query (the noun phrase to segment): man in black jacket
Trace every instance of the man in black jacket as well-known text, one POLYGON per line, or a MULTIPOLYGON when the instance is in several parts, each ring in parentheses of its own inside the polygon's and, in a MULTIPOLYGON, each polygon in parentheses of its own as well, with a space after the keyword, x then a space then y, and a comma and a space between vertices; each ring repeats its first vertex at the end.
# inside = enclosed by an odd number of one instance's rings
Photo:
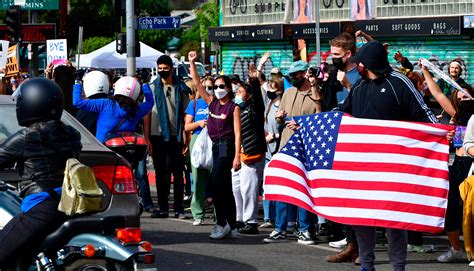
MULTIPOLYGON (((413 121, 437 123, 438 121, 434 115, 424 102, 422 97, 408 78, 400 73, 393 71, 388 62, 386 50, 379 41, 371 41, 360 48, 356 55, 349 60, 356 63, 361 77, 354 85, 344 105, 344 111, 358 118, 413 121)), ((374 270, 374 264, 375 256, 374 252, 376 227, 362 226, 353 226, 359 245, 359 254, 361 265, 361 270, 374 270)), ((407 235, 405 230, 386 228, 389 250, 389 257, 395 271, 405 270, 407 249, 407 235)))

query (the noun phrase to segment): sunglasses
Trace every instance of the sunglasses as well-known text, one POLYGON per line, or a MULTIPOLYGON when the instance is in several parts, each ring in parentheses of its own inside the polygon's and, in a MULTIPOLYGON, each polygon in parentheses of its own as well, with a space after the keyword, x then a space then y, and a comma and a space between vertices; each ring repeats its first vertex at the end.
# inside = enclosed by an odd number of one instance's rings
POLYGON ((166 93, 166 97, 169 98, 171 97, 171 87, 168 86, 166 93))
POLYGON ((213 86, 206 86, 207 90, 211 91, 212 89, 213 91, 213 86))
POLYGON ((218 88, 223 89, 225 89, 225 84, 221 84, 219 85, 215 85, 213 88, 214 90, 218 88))

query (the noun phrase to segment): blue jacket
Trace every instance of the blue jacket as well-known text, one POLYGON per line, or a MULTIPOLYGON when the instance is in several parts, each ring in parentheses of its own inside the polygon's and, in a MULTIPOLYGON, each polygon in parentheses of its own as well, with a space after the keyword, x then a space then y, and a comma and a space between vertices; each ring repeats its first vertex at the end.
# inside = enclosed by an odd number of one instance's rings
MULTIPOLYGON (((125 110, 121 108, 117 102, 109 98, 95 99, 83 99, 82 94, 82 84, 75 84, 73 91, 73 105, 76 107, 87 111, 99 113, 97 124, 96 138, 103 143, 108 134, 114 130, 127 114, 125 110)), ((135 116, 131 117, 127 117, 117 131, 120 132, 134 132, 138 123, 152 108, 154 104, 153 97, 149 84, 144 84, 142 87, 145 97, 145 102, 138 105, 135 116)))
MULTIPOLYGON (((184 82, 181 81, 177 76, 173 75, 173 84, 175 92, 175 99, 177 122, 177 141, 180 142, 184 141, 182 135, 184 127, 184 114, 187 104, 187 95, 191 93, 191 91, 184 82)), ((163 84, 159 75, 153 83, 153 92, 157 109, 160 126, 162 134, 164 141, 169 141, 171 137, 171 134, 169 122, 168 112, 163 91, 163 84)))

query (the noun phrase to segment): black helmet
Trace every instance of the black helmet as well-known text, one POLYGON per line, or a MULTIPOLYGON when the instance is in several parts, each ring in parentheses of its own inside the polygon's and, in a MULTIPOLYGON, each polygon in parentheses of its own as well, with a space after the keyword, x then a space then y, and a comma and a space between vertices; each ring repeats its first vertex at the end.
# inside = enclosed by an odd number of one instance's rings
POLYGON ((54 81, 44 78, 33 78, 21 84, 20 87, 17 91, 19 91, 17 98, 16 109, 18 124, 21 126, 28 126, 34 123, 39 122, 53 120, 59 120, 62 114, 64 105, 64 97, 61 88, 54 81))

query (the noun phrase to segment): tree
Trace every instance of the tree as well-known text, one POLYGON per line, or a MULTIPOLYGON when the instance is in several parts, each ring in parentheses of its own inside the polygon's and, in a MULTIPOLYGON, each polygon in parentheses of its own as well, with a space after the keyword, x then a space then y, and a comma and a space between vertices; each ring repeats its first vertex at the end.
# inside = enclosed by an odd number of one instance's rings
POLYGON ((92 37, 85 40, 84 39, 83 46, 83 52, 80 53, 85 54, 86 54, 98 49, 108 44, 114 40, 113 38, 103 37, 92 37))
POLYGON ((197 22, 193 27, 184 33, 181 37, 179 53, 182 55, 187 55, 188 52, 192 50, 200 52, 200 42, 203 37, 207 47, 211 46, 208 40, 208 28, 220 25, 219 24, 219 5, 213 0, 211 0, 204 4, 203 4, 195 10, 197 22))

